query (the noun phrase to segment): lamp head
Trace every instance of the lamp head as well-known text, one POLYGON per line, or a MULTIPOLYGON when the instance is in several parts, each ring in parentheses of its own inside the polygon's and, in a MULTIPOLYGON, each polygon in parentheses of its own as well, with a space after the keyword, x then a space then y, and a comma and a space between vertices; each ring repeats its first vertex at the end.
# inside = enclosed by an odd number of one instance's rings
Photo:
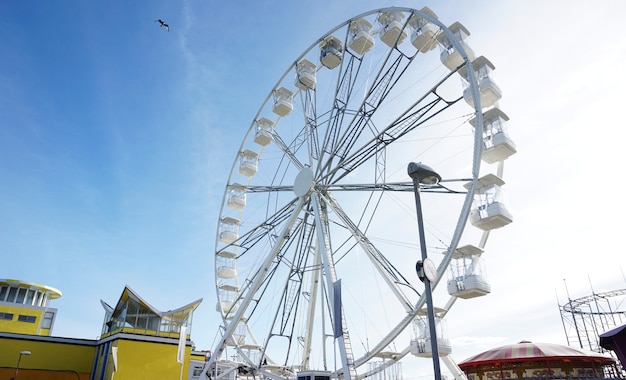
POLYGON ((21 350, 20 355, 31 355, 31 352, 26 350, 22 351, 21 350))
POLYGON ((441 181, 441 176, 428 166, 421 163, 410 162, 407 169, 408 175, 415 181, 416 179, 418 183, 429 185, 434 185, 441 181))

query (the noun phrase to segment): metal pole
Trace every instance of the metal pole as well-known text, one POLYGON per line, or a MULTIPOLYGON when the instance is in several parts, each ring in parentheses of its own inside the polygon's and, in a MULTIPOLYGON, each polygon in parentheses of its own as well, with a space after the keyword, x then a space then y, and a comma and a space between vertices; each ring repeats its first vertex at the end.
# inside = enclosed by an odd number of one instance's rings
POLYGON ((19 354, 18 361, 16 367, 15 373, 14 380, 17 380, 18 373, 19 367, 21 361, 21 357, 24 355, 29 355, 32 353, 29 351, 21 351, 19 354))
MULTIPOLYGON (((431 285, 430 280, 426 277, 424 277, 423 281, 425 285, 425 289, 429 327, 435 380, 441 380, 441 373, 438 350, 436 329, 431 285)), ((427 254, 424 229, 419 186, 418 178, 413 178, 416 208, 421 252, 423 262, 427 259, 427 254)))
POLYGON ((18 372, 21 359, 22 355, 20 352, 18 359, 18 360, 15 371, 14 380, 17 380, 18 372))

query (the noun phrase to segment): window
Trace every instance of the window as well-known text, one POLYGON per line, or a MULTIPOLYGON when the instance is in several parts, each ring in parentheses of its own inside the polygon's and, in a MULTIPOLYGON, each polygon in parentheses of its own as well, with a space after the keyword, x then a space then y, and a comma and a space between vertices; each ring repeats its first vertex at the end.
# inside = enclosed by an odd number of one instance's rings
POLYGON ((0 302, 4 301, 6 297, 6 295, 8 291, 8 286, 1 286, 0 289, 0 302))
POLYGON ((10 303, 14 303, 16 294, 18 289, 15 287, 9 287, 9 291, 7 300, 6 301, 10 303))
POLYGON ((34 306, 43 306, 42 303, 44 293, 38 291, 36 295, 36 297, 35 301, 34 306))
POLYGON ((29 289, 27 293, 26 298, 25 304, 28 305, 33 305, 33 301, 35 296, 36 291, 31 289, 29 289))
POLYGON ((199 377, 203 369, 203 367, 195 366, 193 369, 192 377, 199 377))
POLYGON ((48 311, 44 313, 42 324, 42 328, 48 329, 52 328, 52 324, 54 319, 54 313, 49 311, 48 311))
POLYGON ((34 316, 23 315, 19 315, 18 317, 18 321, 22 322, 35 323, 36 321, 36 317, 34 316))
POLYGON ((9 313, 4 313, 0 312, 0 320, 12 320, 14 315, 15 314, 9 313))
POLYGON ((49 304, 48 303, 49 297, 47 293, 43 293, 42 300, 41 299, 41 304, 38 306, 45 307, 49 304))
POLYGON ((19 288, 18 294, 16 299, 16 303, 19 304, 23 304, 28 289, 24 288, 19 288))

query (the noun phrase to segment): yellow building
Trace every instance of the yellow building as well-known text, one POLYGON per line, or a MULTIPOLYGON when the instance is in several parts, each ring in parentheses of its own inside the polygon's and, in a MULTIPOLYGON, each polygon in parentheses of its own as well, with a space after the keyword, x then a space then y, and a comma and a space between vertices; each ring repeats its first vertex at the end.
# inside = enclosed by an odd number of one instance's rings
POLYGON ((50 301, 61 297, 61 292, 54 288, 40 284, 24 282, 18 280, 0 279, 0 331, 22 334, 49 336, 55 321, 57 309, 49 307, 50 301))
POLYGON ((101 300, 105 313, 101 334, 99 340, 77 339, 51 336, 52 324, 44 329, 45 313, 53 310, 52 323, 57 311, 48 307, 46 302, 40 302, 38 307, 34 305, 39 293, 45 294, 42 299, 48 300, 60 297, 61 293, 54 288, 12 280, 0 280, 3 297, 0 302, 0 315, 13 314, 10 320, 7 316, 0 328, 0 379, 18 376, 19 380, 40 379, 62 380, 67 379, 97 380, 174 379, 197 379, 204 364, 204 352, 193 351, 193 344, 190 339, 193 313, 203 299, 200 299, 174 310, 163 312, 154 308, 129 287, 125 287, 115 307, 101 300), (35 316, 35 322, 19 321, 21 315, 35 316), (24 323, 36 324, 38 328, 23 328, 24 323), (39 310, 40 314, 35 314, 32 310, 39 310), (31 298, 30 289, 34 292, 31 298), (26 293, 19 289, 27 289, 26 293))

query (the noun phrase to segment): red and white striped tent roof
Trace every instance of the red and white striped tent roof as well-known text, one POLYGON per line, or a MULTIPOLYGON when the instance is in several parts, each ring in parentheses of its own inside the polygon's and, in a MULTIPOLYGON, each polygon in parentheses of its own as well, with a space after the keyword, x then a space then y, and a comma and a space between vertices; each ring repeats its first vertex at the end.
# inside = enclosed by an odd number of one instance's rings
POLYGON ((614 358, 599 353, 578 349, 571 347, 548 343, 534 343, 527 341, 521 341, 521 342, 492 349, 471 357, 458 364, 461 368, 483 364, 490 365, 508 362, 544 362, 547 360, 572 360, 589 361, 604 364, 611 364, 615 362, 614 358))

